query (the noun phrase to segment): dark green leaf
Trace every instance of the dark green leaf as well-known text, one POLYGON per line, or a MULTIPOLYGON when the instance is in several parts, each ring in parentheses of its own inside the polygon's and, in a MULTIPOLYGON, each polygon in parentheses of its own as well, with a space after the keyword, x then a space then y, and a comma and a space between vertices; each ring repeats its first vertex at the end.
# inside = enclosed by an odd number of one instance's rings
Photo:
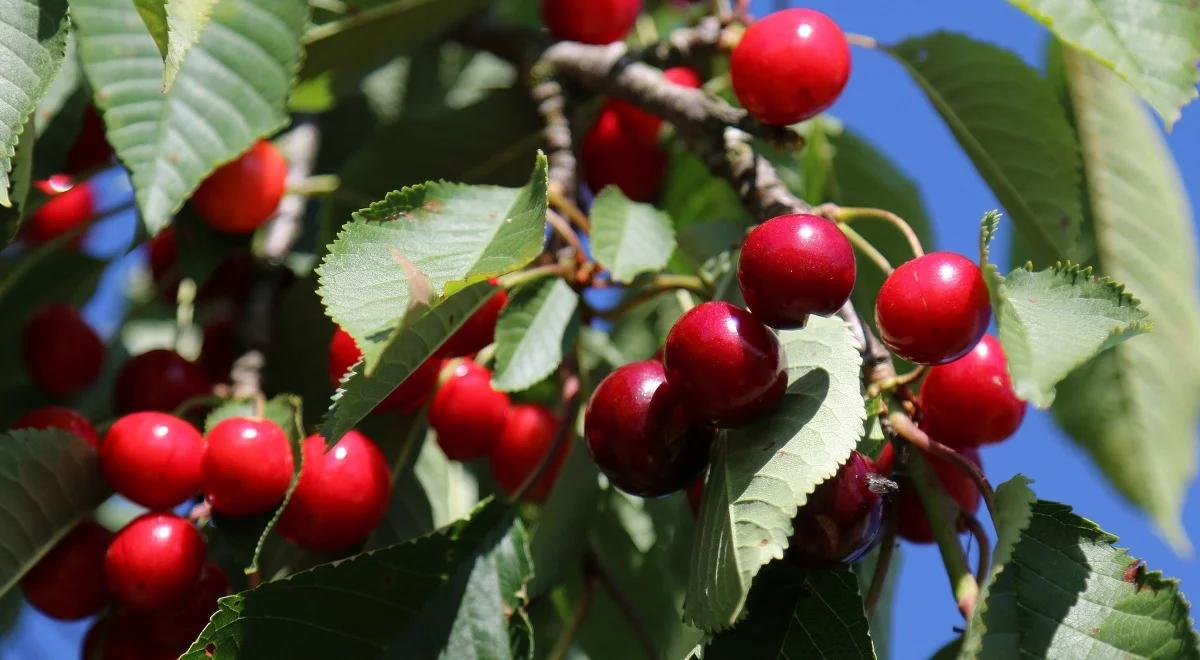
POLYGON ((597 466, 581 443, 574 443, 565 461, 548 499, 542 506, 535 525, 531 531, 531 552, 535 565, 534 578, 530 586, 531 595, 538 596, 548 592, 565 577, 579 570, 587 541, 587 533, 591 526, 600 496, 597 466))
POLYGON ((579 297, 565 281, 556 277, 532 282, 516 290, 504 309, 496 327, 495 335, 497 347, 493 383, 500 391, 522 391, 545 379, 561 364, 564 353, 569 351, 577 334, 579 297))
POLYGON ((27 211, 27 198, 31 187, 33 171, 33 160, 35 149, 34 123, 30 119, 21 135, 10 163, 13 170, 7 174, 7 182, 0 181, 0 186, 12 185, 8 193, 11 206, 0 206, 0 247, 6 245, 16 237, 20 226, 20 221, 27 211))
POLYGON ((614 279, 621 282, 630 282, 640 273, 660 271, 665 267, 676 245, 674 231, 670 217, 649 204, 636 203, 625 197, 617 187, 611 186, 599 192, 590 210, 592 251, 598 263, 610 270, 614 279))

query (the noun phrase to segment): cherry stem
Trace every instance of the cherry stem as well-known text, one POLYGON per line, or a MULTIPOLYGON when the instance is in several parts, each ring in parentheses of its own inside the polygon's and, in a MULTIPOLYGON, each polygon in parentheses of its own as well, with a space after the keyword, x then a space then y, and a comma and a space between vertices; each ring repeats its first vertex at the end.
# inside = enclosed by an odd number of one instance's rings
POLYGON ((335 174, 311 175, 286 187, 286 193, 307 197, 324 196, 336 192, 340 187, 340 178, 335 174))
POLYGON ((688 291, 707 297, 710 292, 701 280, 697 277, 682 275, 659 274, 649 280, 646 286, 633 295, 626 298, 617 306, 611 310, 597 314, 602 318, 609 319, 619 318, 633 309, 651 300, 664 293, 672 291, 688 291))
POLYGON ((957 451, 931 438, 923 431, 905 414, 893 412, 887 418, 889 424, 899 436, 925 453, 948 461, 970 476, 974 482, 982 496, 990 516, 995 519, 994 489, 979 467, 957 451))
POLYGON ((564 408, 560 425, 553 440, 541 458, 535 469, 509 498, 510 503, 520 502, 540 479, 545 472, 554 461, 565 444, 572 436, 582 401, 582 388, 578 377, 571 367, 563 384, 562 390, 564 402, 564 408))
POLYGON ((651 660, 656 660, 659 656, 655 642, 643 618, 639 612, 634 601, 630 599, 613 576, 601 562, 598 555, 591 550, 587 550, 584 557, 586 571, 594 575, 616 605, 618 610, 634 632, 647 657, 651 660))
POLYGON ((592 603, 599 580, 597 576, 585 569, 585 574, 583 591, 576 602, 572 617, 567 626, 558 637, 547 656, 547 660, 561 660, 567 657, 570 647, 582 626, 592 603))
POLYGON ((890 392, 909 385, 916 381, 924 374, 928 367, 925 365, 917 365, 915 368, 902 375, 895 376, 881 380, 871 385, 869 392, 873 397, 885 392, 890 392))
POLYGON ((874 568, 871 581, 864 602, 865 610, 868 617, 873 616, 886 584, 896 545, 898 506, 887 506, 888 516, 885 522, 885 529, 874 568))
POLYGON ((500 285, 506 289, 512 289, 518 286, 541 278, 554 276, 569 277, 574 270, 561 264, 548 264, 504 275, 498 278, 500 285))
POLYGON ((567 243, 575 252, 578 259, 582 262, 588 261, 586 252, 578 235, 567 220, 556 212, 547 208, 546 218, 551 226, 567 243))
POLYGON ((878 41, 873 37, 855 33, 845 33, 844 35, 847 42, 852 45, 869 49, 874 49, 878 48, 878 41))
POLYGON ((579 230, 591 234, 590 221, 586 214, 569 198, 563 193, 559 184, 555 182, 549 186, 548 199, 549 203, 570 220, 579 230))
POLYGON ((863 236, 845 224, 839 223, 839 227, 850 242, 873 262, 884 274, 891 274, 894 269, 889 260, 863 236))
POLYGON ((960 518, 967 529, 973 536, 979 548, 976 573, 977 584, 983 585, 987 583, 991 552, 990 541, 982 525, 974 515, 964 511, 960 511, 960 518))
POLYGON ((919 238, 909 223, 899 216, 887 210, 865 207, 841 207, 829 204, 818 207, 818 211, 823 215, 841 224, 849 223, 859 218, 873 218, 883 220, 893 225, 904 235, 915 257, 923 256, 924 251, 919 238))

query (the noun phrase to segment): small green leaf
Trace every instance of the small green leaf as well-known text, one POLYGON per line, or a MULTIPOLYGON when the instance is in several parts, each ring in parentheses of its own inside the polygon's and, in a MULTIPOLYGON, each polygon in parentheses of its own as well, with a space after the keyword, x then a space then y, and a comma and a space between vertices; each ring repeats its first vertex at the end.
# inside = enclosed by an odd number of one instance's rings
POLYGON ((527 389, 550 375, 561 364, 564 353, 569 350, 577 333, 579 296, 562 278, 548 278, 530 283, 517 289, 503 311, 496 328, 496 363, 493 385, 501 391, 519 391, 527 389))
POLYGON ((685 618, 707 632, 716 632, 732 626, 741 612, 754 577, 765 563, 781 558, 792 533, 792 519, 815 487, 836 473, 862 435, 865 409, 859 376, 861 359, 847 325, 838 318, 812 317, 806 329, 780 333, 787 358, 790 385, 776 412, 745 428, 725 432, 714 447, 694 540, 685 618))
POLYGON ((616 186, 608 186, 598 194, 590 210, 591 228, 591 246, 595 259, 611 272, 617 282, 630 282, 640 273, 661 271, 667 264, 676 245, 673 227, 669 216, 651 205, 634 202, 625 197, 616 186))

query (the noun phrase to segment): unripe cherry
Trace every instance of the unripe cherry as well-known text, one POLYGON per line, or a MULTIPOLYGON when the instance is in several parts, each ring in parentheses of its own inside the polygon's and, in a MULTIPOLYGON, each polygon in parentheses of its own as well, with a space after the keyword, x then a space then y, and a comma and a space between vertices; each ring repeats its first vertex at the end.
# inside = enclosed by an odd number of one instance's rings
POLYGON ((202 489, 215 511, 230 516, 246 516, 270 511, 282 500, 293 476, 293 457, 288 439, 282 428, 271 420, 236 417, 223 420, 214 426, 207 434, 202 463, 202 489))
POLYGON ((168 414, 153 412, 138 412, 119 418, 109 429, 100 447, 99 457, 101 473, 115 491, 135 502, 151 509, 163 510, 178 506, 200 490, 204 440, 198 430, 186 421, 168 414))
MULTIPOLYGON (((507 493, 514 494, 535 470, 553 443, 559 426, 559 420, 553 412, 544 406, 536 404, 519 404, 512 407, 506 420, 504 429, 499 439, 492 449, 489 459, 490 473, 499 486, 507 493)), ((528 501, 539 502, 544 501, 552 489, 566 456, 568 447, 564 443, 535 484, 530 488, 525 497, 528 501)))
MULTIPOLYGON (((35 182, 34 186, 49 198, 34 212, 30 215, 24 226, 23 235, 31 244, 40 245, 89 223, 95 215, 95 200, 91 184, 84 182, 77 183, 69 176, 62 174, 56 174, 47 179, 35 182)), ((70 240, 72 245, 79 245, 81 235, 70 240)))
POLYGON ((189 399, 209 393, 211 385, 200 366, 184 358, 174 351, 167 349, 154 349, 128 359, 118 372, 114 390, 114 408, 121 414, 141 411, 171 412, 189 399))
POLYGON ((788 549, 788 556, 802 565, 820 567, 852 562, 862 557, 875 544, 880 528, 884 503, 879 482, 878 469, 873 460, 854 450, 848 460, 834 476, 817 486, 793 521, 794 533, 788 549))
POLYGON ((934 365, 953 361, 969 352, 985 333, 991 317, 991 310, 987 287, 978 266, 962 255, 936 251, 911 260, 901 265, 886 279, 877 296, 875 314, 881 337, 885 344, 899 356, 914 363, 934 365))
MULTIPOLYGON (((442 362, 440 355, 436 354, 427 359, 421 365, 375 408, 375 412, 384 412, 397 409, 406 412, 412 412, 424 405, 436 385, 442 362)), ((339 327, 335 331, 330 343, 328 359, 328 371, 332 386, 336 388, 347 371, 362 358, 362 354, 352 336, 339 327)))
POLYGON ((754 228, 746 238, 739 260, 737 275, 742 293, 751 312, 764 323, 778 329, 801 328, 810 314, 828 316, 838 311, 849 298, 855 284, 856 266, 853 248, 836 224, 822 217, 806 214, 792 214, 772 218, 754 228))
POLYGON ((112 535, 106 528, 91 520, 85 520, 75 527, 34 565, 22 578, 21 585, 26 598, 36 609, 53 618, 63 620, 77 620, 91 615, 101 610, 109 602, 109 593, 104 580, 104 560, 112 535))
POLYGON ((133 610, 145 611, 159 609, 180 602, 197 583, 205 560, 205 544, 197 529, 187 520, 175 515, 163 513, 149 513, 136 518, 117 533, 107 551, 104 564, 104 574, 111 593, 122 605, 133 610))
POLYGON ((31 380, 42 390, 60 398, 76 393, 93 383, 100 374, 104 359, 104 345, 99 336, 74 308, 61 304, 49 304, 39 309, 27 322, 23 330, 21 344, 22 361, 31 380))
MULTIPOLYGON (((622 129, 631 134, 641 143, 656 147, 663 122, 661 118, 626 101, 614 98, 605 102, 605 108, 610 108, 617 113, 622 129)), ((663 71, 664 78, 669 82, 678 86, 696 89, 702 86, 702 79, 693 69, 681 66, 669 68, 663 71)))
POLYGON ((667 161, 666 153, 655 144, 646 144, 624 128, 616 111, 611 108, 604 108, 600 113, 594 126, 585 134, 581 144, 581 158, 587 184, 597 195, 607 185, 615 185, 629 198, 635 201, 652 202, 658 197, 665 173, 667 161))
POLYGON ((462 461, 473 460, 487 455, 499 439, 511 406, 507 395, 492 388, 490 371, 470 360, 461 360, 453 364, 449 375, 434 395, 428 413, 430 426, 436 432, 439 445, 449 459, 462 461))
MULTIPOLYGON (((459 357, 472 355, 493 342, 495 330, 499 317, 508 300, 507 290, 501 288, 472 314, 441 346, 438 353, 447 357, 459 357)), ((489 282, 494 286, 498 284, 498 280, 492 278, 489 282)))
POLYGON ((920 387, 921 426, 927 433, 948 445, 958 448, 1000 442, 1015 433, 1024 418, 1026 404, 1014 393, 1003 348, 995 337, 986 334, 975 347, 964 356, 952 362, 931 368, 920 387))
MULTIPOLYGON (((974 480, 958 466, 947 460, 925 455, 926 460, 946 493, 955 500, 962 511, 973 515, 979 508, 980 495, 974 480)), ((934 542, 933 532, 919 496, 911 484, 903 483, 900 490, 897 534, 911 542, 925 544, 934 542)), ((893 470, 894 452, 892 445, 887 444, 878 457, 877 464, 881 473, 889 473, 893 470)), ((970 461, 982 469, 981 461, 977 450, 972 447, 959 452, 970 461)), ((957 527, 961 532, 965 527, 960 523, 957 527)))
POLYGON ((542 0, 541 7, 543 19, 552 34, 557 38, 591 44, 605 44, 622 40, 633 26, 642 7, 642 0, 542 0))
POLYGON ((13 425, 13 429, 60 429, 74 434, 82 438, 94 447, 99 447, 99 438, 93 425, 87 418, 80 413, 72 409, 59 406, 47 406, 30 411, 23 416, 13 425))
POLYGON ((253 231, 266 222, 276 210, 284 193, 287 174, 287 163, 282 154, 268 141, 260 139, 239 157, 215 170, 196 190, 191 200, 199 215, 213 228, 230 234, 245 234, 253 231))

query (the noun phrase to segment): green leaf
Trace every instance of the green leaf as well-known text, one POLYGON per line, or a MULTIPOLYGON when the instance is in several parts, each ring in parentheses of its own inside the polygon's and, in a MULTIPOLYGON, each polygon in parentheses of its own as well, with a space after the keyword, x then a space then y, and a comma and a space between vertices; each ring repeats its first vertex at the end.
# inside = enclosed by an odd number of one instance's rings
POLYGON ((587 533, 595 516, 600 493, 597 468, 594 461, 581 443, 573 443, 548 499, 541 507, 535 526, 531 530, 531 554, 534 560, 534 578, 530 586, 530 595, 537 596, 548 592, 566 576, 578 570, 587 542, 587 533))
POLYGON ((608 186, 598 194, 590 210, 591 228, 591 246, 595 259, 611 272, 617 282, 630 282, 640 273, 661 271, 667 264, 676 245, 673 227, 669 216, 651 205, 634 202, 625 197, 616 186, 608 186))
POLYGON ((161 57, 165 60, 168 50, 168 32, 166 8, 167 0, 132 0, 147 30, 153 39, 161 57))
POLYGON ((1023 657, 1199 658, 1198 640, 1189 617, 1189 606, 1178 589, 1178 582, 1146 570, 1145 564, 1112 545, 1118 538, 1071 512, 1069 506, 1040 500, 1033 504, 1029 521, 1004 565, 989 585, 986 608, 979 617, 985 627, 979 647, 965 642, 960 657, 1008 658, 1023 657))
POLYGON ((731 630, 718 634, 711 640, 704 653, 704 660, 720 660, 810 658, 872 659, 876 657, 856 576, 848 566, 831 569, 804 570, 786 562, 775 562, 764 569, 747 602, 748 615, 731 630))
POLYGON ((107 136, 121 161, 129 168, 142 217, 151 235, 160 230, 201 182, 214 168, 239 156, 258 139, 288 124, 286 101, 300 57, 300 36, 308 17, 307 3, 297 0, 222 0, 213 11, 213 20, 188 55, 168 93, 162 91, 164 64, 154 40, 147 34, 137 10, 129 0, 77 0, 72 3, 72 16, 79 29, 81 61, 108 129, 107 136))
POLYGON ((333 331, 333 325, 326 316, 316 291, 316 277, 296 281, 282 292, 272 327, 273 335, 267 350, 264 372, 264 390, 269 393, 293 392, 310 403, 304 410, 304 428, 310 428, 319 423, 326 407, 314 404, 330 397, 333 390, 330 386, 328 371, 328 349, 333 331))
POLYGON ((1061 40, 1081 50, 1114 71, 1157 111, 1169 128, 1180 117, 1180 109, 1196 97, 1200 73, 1200 12, 1193 0, 1092 0, 1085 2, 1070 0, 1008 0, 1044 24, 1061 40))
POLYGON ((11 206, 7 207, 0 206, 0 248, 8 244, 17 236, 21 221, 27 210, 27 199, 33 179, 33 169, 35 146, 34 123, 32 119, 27 123, 19 142, 16 147, 12 160, 12 170, 8 176, 11 187, 9 199, 11 206))
POLYGON ((1154 323, 1154 332, 1118 346, 1077 371, 1059 386, 1055 414, 1068 433, 1087 451, 1123 495, 1148 512, 1178 550, 1188 546, 1180 521, 1185 491, 1195 472, 1195 431, 1200 405, 1200 305, 1194 285, 1197 278, 1197 240, 1188 203, 1179 174, 1155 123, 1116 75, 1075 51, 1064 55, 1073 108, 1083 150, 1091 212, 1090 239, 1095 243, 1098 269, 1136 291, 1154 323), (1153 451, 1146 451, 1147 438, 1153 440, 1153 451))
POLYGON ((577 333, 579 296, 563 279, 555 277, 532 282, 516 290, 504 309, 497 323, 495 334, 497 348, 493 384, 500 391, 519 391, 527 389, 552 374, 561 363, 564 353, 569 350, 577 333))
POLYGON ((848 327, 838 318, 812 317, 806 329, 779 333, 787 356, 789 383, 787 393, 774 413, 745 428, 725 432, 714 447, 694 542, 685 618, 707 632, 716 632, 732 626, 741 612, 755 575, 764 564, 782 557, 792 532, 791 520, 815 487, 836 473, 862 435, 865 410, 859 377, 861 360, 848 327))
POLYGON ((100 476, 96 449, 79 437, 61 430, 12 430, 0 436, 0 565, 0 595, 6 593, 60 539, 108 497, 110 490, 100 476))
POLYGON ((386 336, 403 323, 409 308, 452 292, 458 287, 515 270, 527 264, 542 251, 547 201, 546 157, 539 154, 528 184, 520 189, 432 182, 389 193, 385 199, 357 212, 354 220, 343 228, 318 270, 321 296, 329 315, 358 341, 370 372, 380 358, 386 336))
POLYGON ((26 130, 28 121, 39 101, 61 68, 66 48, 68 29, 67 0, 15 0, 0 5, 0 43, 5 44, 0 50, 0 85, 4 90, 4 102, 0 108, 0 207, 11 208, 15 200, 9 195, 14 183, 9 177, 18 142, 26 130))
POLYGON ((165 12, 168 31, 167 36, 167 46, 164 53, 164 69, 163 88, 164 92, 169 91, 189 52, 199 41, 203 32, 208 27, 213 9, 219 0, 166 0, 165 12))
POLYGON ((1012 52, 953 33, 939 33, 907 40, 888 50, 909 70, 1005 208, 1040 262, 1074 257, 1082 215, 1079 187, 1079 148, 1064 113, 1049 84, 1012 52))

